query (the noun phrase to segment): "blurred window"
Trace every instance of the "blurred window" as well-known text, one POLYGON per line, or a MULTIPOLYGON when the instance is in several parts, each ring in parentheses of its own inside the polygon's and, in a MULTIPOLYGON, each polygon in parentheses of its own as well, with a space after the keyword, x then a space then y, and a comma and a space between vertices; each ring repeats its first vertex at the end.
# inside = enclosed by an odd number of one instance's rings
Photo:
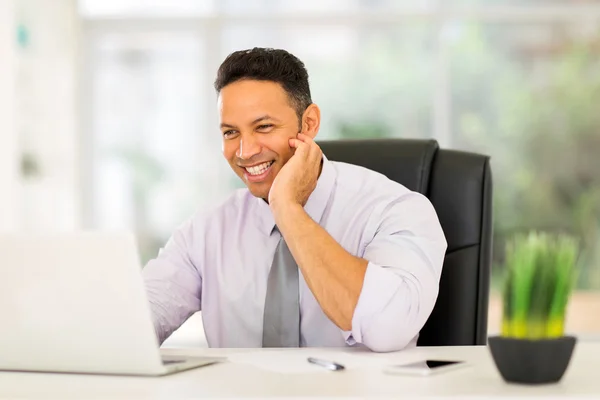
POLYGON ((490 323, 492 331, 499 325, 497 292, 506 238, 516 232, 532 229, 571 232, 581 239, 583 246, 580 274, 569 327, 580 332, 600 332, 600 322, 587 321, 585 307, 600 307, 600 156, 600 73, 600 1, 552 0, 416 0, 399 2, 388 0, 314 0, 297 2, 286 0, 165 1, 117 0, 79 0, 87 41, 85 81, 91 106, 85 116, 91 137, 87 166, 90 172, 88 219, 93 226, 132 227, 140 234, 144 261, 155 255, 175 227, 198 208, 214 205, 241 184, 221 157, 213 81, 219 63, 232 51, 255 46, 284 47, 301 58, 309 70, 313 98, 323 109, 322 138, 395 137, 437 138, 443 146, 491 154, 494 179, 494 258, 490 323))

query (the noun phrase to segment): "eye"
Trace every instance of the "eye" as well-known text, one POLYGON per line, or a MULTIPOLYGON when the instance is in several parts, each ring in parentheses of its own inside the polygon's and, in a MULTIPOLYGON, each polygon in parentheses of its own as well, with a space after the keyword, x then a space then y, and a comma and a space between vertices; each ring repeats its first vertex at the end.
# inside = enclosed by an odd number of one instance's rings
POLYGON ((225 139, 229 139, 233 137, 236 133, 237 135, 237 131, 233 130, 230 130, 223 132, 223 135, 225 139))
POLYGON ((268 130, 272 128, 273 126, 273 124, 260 124, 262 125, 258 125, 256 129, 260 131, 268 130))

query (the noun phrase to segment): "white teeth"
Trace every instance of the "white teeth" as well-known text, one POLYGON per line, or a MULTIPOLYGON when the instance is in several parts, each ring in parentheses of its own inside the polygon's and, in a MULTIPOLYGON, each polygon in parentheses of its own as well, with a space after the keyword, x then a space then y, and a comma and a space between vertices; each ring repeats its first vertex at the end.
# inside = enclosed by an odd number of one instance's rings
POLYGON ((266 162, 262 164, 250 167, 246 167, 245 169, 247 170, 250 175, 259 175, 263 173, 272 165, 273 161, 269 161, 271 162, 266 162))

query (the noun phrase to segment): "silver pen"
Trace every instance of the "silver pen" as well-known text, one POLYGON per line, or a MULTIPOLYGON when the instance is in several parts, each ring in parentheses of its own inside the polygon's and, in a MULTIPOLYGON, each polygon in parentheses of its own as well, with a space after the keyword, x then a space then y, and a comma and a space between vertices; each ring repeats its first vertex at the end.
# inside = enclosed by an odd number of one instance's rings
POLYGON ((346 369, 343 365, 330 361, 310 357, 306 360, 310 363, 321 366, 333 371, 338 371, 346 369))

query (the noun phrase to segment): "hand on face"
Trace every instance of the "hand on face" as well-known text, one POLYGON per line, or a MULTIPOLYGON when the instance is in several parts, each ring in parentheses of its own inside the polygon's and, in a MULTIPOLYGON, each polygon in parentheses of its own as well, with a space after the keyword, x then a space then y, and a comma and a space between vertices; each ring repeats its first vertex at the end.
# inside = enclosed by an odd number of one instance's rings
POLYGON ((322 156, 322 152, 320 148, 313 140, 310 136, 300 133, 296 136, 298 137, 289 140, 290 147, 295 148, 295 153, 281 169, 275 178, 270 189, 268 197, 269 204, 271 208, 294 204, 304 206, 308 200, 309 197, 316 187, 321 167, 322 156))

